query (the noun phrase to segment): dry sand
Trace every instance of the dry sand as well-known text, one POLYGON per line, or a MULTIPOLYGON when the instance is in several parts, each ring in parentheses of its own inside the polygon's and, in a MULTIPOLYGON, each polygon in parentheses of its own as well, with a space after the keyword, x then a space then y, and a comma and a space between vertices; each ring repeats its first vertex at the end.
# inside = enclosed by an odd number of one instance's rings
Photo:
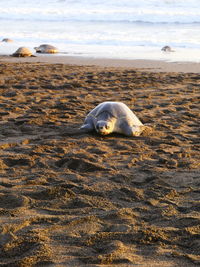
POLYGON ((94 66, 75 66, 62 64, 30 63, 14 63, 0 62, 0 114, 1 118, 0 139, 0 266, 135 266, 152 267, 185 266, 196 266, 200 264, 200 189, 199 118, 200 78, 198 73, 149 72, 128 68, 106 68, 94 66), (95 133, 87 134, 81 133, 78 129, 83 122, 85 116, 95 105, 106 100, 113 100, 125 102, 138 116, 142 121, 152 126, 152 133, 147 133, 140 137, 126 137, 115 134, 102 137, 95 133))

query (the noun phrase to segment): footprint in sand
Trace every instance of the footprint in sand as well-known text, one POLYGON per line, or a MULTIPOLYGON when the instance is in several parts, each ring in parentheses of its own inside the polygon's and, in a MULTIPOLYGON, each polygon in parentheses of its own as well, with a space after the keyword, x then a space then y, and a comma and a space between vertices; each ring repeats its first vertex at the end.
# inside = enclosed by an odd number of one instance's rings
POLYGON ((29 199, 26 197, 8 193, 4 194, 5 193, 0 193, 0 209, 14 209, 19 208, 25 206, 29 203, 29 199))
POLYGON ((29 159, 23 158, 16 159, 12 158, 6 158, 5 157, 4 162, 8 167, 23 166, 29 166, 31 165, 31 161, 29 159))

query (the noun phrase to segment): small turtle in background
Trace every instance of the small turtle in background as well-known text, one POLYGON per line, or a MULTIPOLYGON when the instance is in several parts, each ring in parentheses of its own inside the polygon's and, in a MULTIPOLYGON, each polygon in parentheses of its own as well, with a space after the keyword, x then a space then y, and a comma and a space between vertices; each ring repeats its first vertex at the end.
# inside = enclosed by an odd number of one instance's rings
POLYGON ((29 49, 25 47, 21 47, 17 49, 15 53, 12 54, 13 57, 35 57, 30 50, 31 49, 29 49))
POLYGON ((43 44, 38 47, 34 47, 34 48, 36 51, 36 53, 58 53, 58 49, 55 47, 51 45, 45 44, 43 44))
POLYGON ((8 43, 13 42, 13 40, 8 38, 5 38, 1 41, 3 42, 7 42, 8 43))
POLYGON ((83 130, 85 132, 89 132, 94 130, 98 133, 102 135, 107 135, 113 132, 123 134, 127 136, 139 136, 149 126, 144 126, 142 122, 138 119, 136 115, 129 109, 127 105, 121 102, 103 102, 97 106, 92 110, 89 113, 86 117, 84 123, 79 130, 83 130))
POLYGON ((172 49, 170 46, 164 46, 161 50, 165 52, 176 52, 173 50, 172 49))

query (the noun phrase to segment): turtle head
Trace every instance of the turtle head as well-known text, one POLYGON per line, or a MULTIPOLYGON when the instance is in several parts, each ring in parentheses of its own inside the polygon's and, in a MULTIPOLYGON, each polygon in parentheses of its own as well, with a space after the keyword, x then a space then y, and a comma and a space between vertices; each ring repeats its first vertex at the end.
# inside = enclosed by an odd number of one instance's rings
POLYGON ((39 53, 41 52, 39 48, 40 47, 34 47, 34 48, 38 54, 39 53))
POLYGON ((111 121, 107 121, 99 120, 101 121, 97 121, 95 128, 97 132, 103 135, 107 135, 111 133, 112 132, 114 127, 113 128, 113 123, 111 121))

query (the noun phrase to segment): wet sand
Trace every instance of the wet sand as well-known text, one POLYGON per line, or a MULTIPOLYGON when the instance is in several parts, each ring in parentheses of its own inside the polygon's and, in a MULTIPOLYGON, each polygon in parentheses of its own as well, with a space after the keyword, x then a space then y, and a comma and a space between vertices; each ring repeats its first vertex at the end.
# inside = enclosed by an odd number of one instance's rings
POLYGON ((199 137, 199 105, 200 77, 198 73, 165 72, 153 72, 128 68, 52 64, 33 62, 27 63, 20 59, 21 63, 0 62, 0 114, 1 118, 0 139, 0 266, 144 266, 164 266, 196 266, 200 264, 200 196, 199 184, 200 168, 199 137), (122 101, 128 105, 142 121, 152 127, 152 131, 139 137, 127 137, 117 134, 102 137, 95 133, 81 133, 78 128, 82 125, 86 114, 99 103, 107 100, 122 101))
POLYGON ((140 70, 154 72, 167 72, 200 73, 200 63, 194 62, 169 62, 161 60, 141 60, 139 59, 135 60, 119 59, 97 58, 90 57, 74 56, 63 56, 55 54, 55 55, 35 54, 38 55, 35 57, 17 58, 9 56, 0 56, 0 61, 17 63, 16 62, 26 63, 25 62, 33 63, 37 63, 42 62, 40 63, 57 64, 68 64, 82 66, 96 66, 105 67, 126 68, 136 68, 140 70))

